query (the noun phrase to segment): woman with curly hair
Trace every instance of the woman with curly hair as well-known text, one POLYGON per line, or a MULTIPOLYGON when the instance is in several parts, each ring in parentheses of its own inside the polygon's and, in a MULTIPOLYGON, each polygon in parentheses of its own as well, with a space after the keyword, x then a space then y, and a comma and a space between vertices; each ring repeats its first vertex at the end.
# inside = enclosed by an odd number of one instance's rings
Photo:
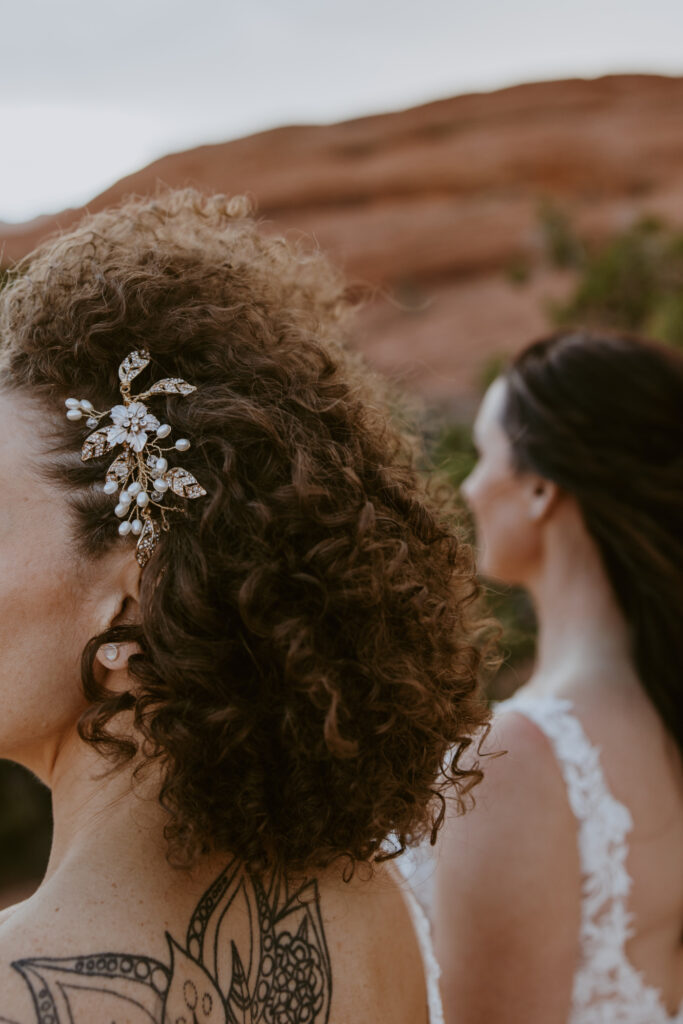
POLYGON ((495 713, 491 738, 508 756, 490 760, 476 809, 463 820, 450 822, 439 860, 435 917, 448 1020, 479 1024, 673 1024, 683 1017, 683 354, 636 338, 570 330, 536 342, 520 354, 487 393, 474 428, 480 461, 463 487, 477 525, 482 571, 491 576, 528 587, 540 619, 537 662, 531 680, 495 713))
POLYGON ((438 992, 418 913, 384 860, 439 828, 445 791, 462 798, 481 773, 459 767, 457 754, 487 718, 475 691, 479 656, 469 609, 476 590, 468 548, 454 535, 448 510, 420 482, 409 443, 392 426, 378 386, 344 349, 344 288, 324 260, 261 232, 240 201, 183 192, 101 213, 38 249, 14 274, 0 297, 0 474, 0 640, 2 651, 0 755, 27 766, 52 789, 55 838, 46 877, 34 896, 0 916, 0 1018, 19 1024, 315 1024, 363 1021, 421 1024, 440 1021, 438 992))

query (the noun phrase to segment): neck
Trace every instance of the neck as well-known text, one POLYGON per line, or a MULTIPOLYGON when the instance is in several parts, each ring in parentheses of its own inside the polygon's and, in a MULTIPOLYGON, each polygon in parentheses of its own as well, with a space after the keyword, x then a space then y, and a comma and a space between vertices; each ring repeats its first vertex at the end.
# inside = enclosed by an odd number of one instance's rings
POLYGON ((111 874, 113 870, 128 872, 132 860, 138 865, 149 860, 160 861, 166 856, 163 837, 164 815, 154 796, 158 790, 156 775, 134 785, 130 763, 115 771, 74 732, 63 743, 53 765, 48 783, 52 794, 53 838, 45 882, 68 868, 86 861, 91 867, 106 868, 106 873, 111 874), (109 842, 103 842, 104 837, 109 837, 109 842))
MULTIPOLYGON (((46 920, 54 922, 45 946, 47 957, 65 941, 81 953, 85 948, 106 949, 112 935, 128 949, 136 950, 140 935, 145 937, 144 955, 167 963, 168 935, 181 937, 203 895, 234 859, 224 852, 204 856, 185 872, 169 864, 164 829, 167 818, 158 800, 160 778, 157 768, 149 768, 135 781, 133 763, 105 775, 107 763, 74 732, 63 738, 44 778, 53 791, 54 839, 46 875, 34 895, 7 911, 0 920, 23 943, 42 943, 46 920)), ((46 743, 40 754, 40 767, 45 767, 46 743)))
MULTIPOLYGON (((82 741, 74 727, 49 743, 43 742, 39 751, 14 758, 36 773, 51 789, 53 816, 53 839, 48 866, 38 892, 45 898, 61 903, 68 892, 71 901, 74 888, 85 902, 100 899, 104 887, 143 901, 151 894, 177 886, 177 869, 168 864, 164 828, 168 818, 158 802, 160 775, 156 767, 147 768, 138 781, 134 779, 134 761, 113 770, 98 752, 82 741)), ((202 881, 226 859, 210 857, 189 874, 202 881)))
POLYGON ((52 847, 44 884, 85 863, 89 870, 104 871, 109 878, 117 874, 128 877, 133 863, 138 873, 143 863, 161 864, 165 858, 165 845, 163 837, 164 814, 155 797, 158 790, 157 772, 151 772, 139 783, 133 783, 133 768, 129 762, 120 769, 110 770, 110 765, 94 750, 83 742, 74 730, 66 737, 53 761, 47 781, 52 793, 54 831, 52 847))
MULTIPOLYGON (((52 790, 54 827, 53 842, 46 874, 36 893, 24 905, 17 919, 20 925, 30 922, 35 911, 42 920, 47 910, 69 907, 69 920, 91 919, 98 908, 106 904, 108 927, 123 934, 129 928, 132 913, 137 924, 162 937, 171 921, 185 924, 202 894, 223 870, 230 858, 226 853, 207 854, 185 872, 169 863, 164 828, 168 818, 159 803, 160 772, 155 766, 147 769, 135 781, 133 761, 107 774, 108 763, 78 736, 75 730, 62 741, 45 780, 52 790)), ((154 955, 161 956, 161 947, 154 955)))
POLYGON ((628 626, 616 600, 597 546, 587 530, 577 506, 567 505, 547 523, 540 559, 527 584, 536 608, 539 628, 536 669, 530 687, 537 691, 551 692, 570 683, 590 683, 596 679, 616 679, 634 675, 628 626))

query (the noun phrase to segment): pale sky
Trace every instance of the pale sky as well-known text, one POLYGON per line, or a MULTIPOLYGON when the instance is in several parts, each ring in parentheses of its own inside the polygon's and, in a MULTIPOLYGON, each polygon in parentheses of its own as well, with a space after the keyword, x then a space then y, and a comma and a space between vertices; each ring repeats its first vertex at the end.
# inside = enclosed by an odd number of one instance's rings
POLYGON ((333 0, 117 0, 106 5, 93 0, 0 0, 0 220, 17 221, 85 202, 115 181, 159 156, 207 142, 218 142, 282 124, 309 122, 322 123, 401 108, 463 92, 487 90, 519 82, 630 71, 683 74, 683 0, 417 0, 333 0))

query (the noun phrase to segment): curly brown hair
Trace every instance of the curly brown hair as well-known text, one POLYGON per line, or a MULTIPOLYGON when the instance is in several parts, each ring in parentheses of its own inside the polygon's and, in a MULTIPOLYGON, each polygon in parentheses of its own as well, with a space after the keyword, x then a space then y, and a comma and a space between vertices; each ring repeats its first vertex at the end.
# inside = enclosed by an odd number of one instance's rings
POLYGON ((134 200, 84 220, 75 230, 45 243, 14 272, 0 299, 3 387, 28 394, 54 412, 55 435, 49 459, 74 511, 74 541, 81 555, 94 558, 120 543, 110 497, 102 491, 103 460, 80 461, 81 426, 64 420, 64 398, 79 393, 105 409, 117 402, 117 365, 134 348, 148 349, 155 374, 188 378, 198 389, 191 397, 158 396, 156 413, 194 444, 182 460, 209 493, 175 517, 141 576, 140 622, 96 635, 83 653, 83 685, 90 704, 79 725, 81 737, 119 764, 137 756, 162 766, 161 802, 170 815, 166 832, 172 859, 187 863, 204 849, 227 850, 255 867, 309 870, 346 855, 352 866, 381 857, 392 834, 399 850, 439 828, 446 790, 462 801, 482 772, 458 765, 459 756, 489 715, 476 690, 480 657, 472 605, 477 592, 470 549, 459 537, 442 496, 432 495, 416 469, 413 448, 392 423, 379 385, 344 348, 346 300, 343 283, 324 258, 262 231, 241 200, 184 191, 165 193, 153 201, 134 200), (116 697, 97 684, 92 668, 98 646, 122 639, 140 644, 128 667, 135 691, 116 697), (127 739, 113 734, 110 723, 122 709, 133 709, 137 732, 127 739))

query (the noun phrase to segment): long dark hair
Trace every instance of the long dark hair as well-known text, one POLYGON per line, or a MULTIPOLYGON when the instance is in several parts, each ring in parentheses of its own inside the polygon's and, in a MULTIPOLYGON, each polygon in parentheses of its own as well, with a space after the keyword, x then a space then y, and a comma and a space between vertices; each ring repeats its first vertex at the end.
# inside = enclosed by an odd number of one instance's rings
POLYGON ((634 660, 642 684, 683 754, 683 354, 637 337, 577 331, 558 333, 535 342, 516 357, 506 374, 508 389, 502 423, 511 442, 517 469, 533 471, 553 481, 578 499, 589 532, 597 543, 612 586, 631 630, 634 660))

